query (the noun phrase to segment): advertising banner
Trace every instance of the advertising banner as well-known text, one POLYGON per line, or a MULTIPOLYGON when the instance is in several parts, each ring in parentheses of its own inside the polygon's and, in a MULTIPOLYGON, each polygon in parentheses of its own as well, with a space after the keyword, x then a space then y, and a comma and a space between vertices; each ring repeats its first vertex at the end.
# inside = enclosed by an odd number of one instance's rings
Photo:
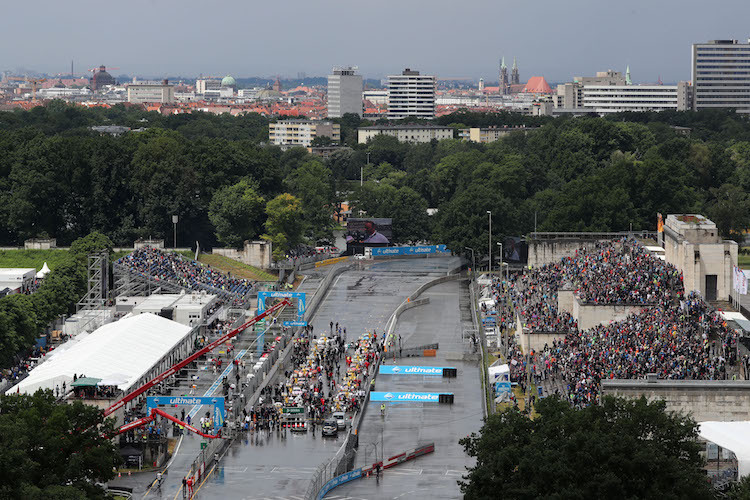
POLYGON ((432 254, 442 252, 448 252, 446 245, 442 244, 438 245, 416 246, 388 247, 378 247, 372 248, 372 256, 414 255, 427 254, 432 254))
POLYGON ((362 470, 363 469, 359 468, 346 473, 333 478, 324 485, 318 493, 316 497, 318 500, 322 500, 329 491, 336 487, 340 485, 359 478, 362 476, 362 470))
POLYGON ((747 294, 748 286, 748 280, 747 276, 743 270, 738 267, 734 267, 733 282, 733 289, 736 290, 740 294, 747 294))
POLYGON ((151 397, 147 397, 147 411, 149 415, 152 409, 162 405, 173 406, 195 406, 212 405, 214 408, 214 427, 219 428, 223 426, 226 415, 225 408, 225 398, 212 396, 167 396, 151 397))
MULTIPOLYGON (((265 303, 267 298, 286 298, 297 299, 297 321, 304 322, 304 315, 306 308, 306 294, 302 292, 269 291, 260 291, 258 294, 258 299, 257 314, 261 314, 265 311, 266 307, 265 303)), ((291 325, 294 326, 305 326, 303 325, 291 325)))
POLYGON ((370 400, 374 402, 390 402, 394 403, 399 402, 430 402, 439 403, 439 394, 451 394, 449 393, 436 393, 414 392, 370 392, 370 400))
POLYGON ((286 320, 284 321, 283 322, 283 326, 300 327, 308 326, 306 321, 292 321, 286 320))
POLYGON ((453 367, 443 367, 421 366, 407 366, 385 365, 380 365, 379 370, 379 374, 404 375, 442 375, 444 368, 455 368, 453 367))

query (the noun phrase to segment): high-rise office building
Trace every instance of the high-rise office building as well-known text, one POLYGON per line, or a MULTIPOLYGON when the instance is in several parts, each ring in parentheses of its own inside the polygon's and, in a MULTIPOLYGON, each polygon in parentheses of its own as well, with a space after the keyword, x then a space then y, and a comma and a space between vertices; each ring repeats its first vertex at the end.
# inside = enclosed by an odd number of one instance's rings
POLYGON ((339 118, 348 112, 362 116, 363 104, 362 98, 363 86, 363 80, 362 76, 356 73, 357 67, 343 67, 339 68, 333 68, 332 75, 328 75, 328 118, 339 118))
POLYGON ((736 40, 712 40, 707 43, 693 44, 692 51, 693 110, 724 108, 735 108, 738 112, 750 113, 750 43, 740 43, 736 40))
POLYGON ((435 117, 436 105, 435 99, 436 85, 436 76, 422 75, 417 71, 407 68, 399 75, 388 75, 388 119, 400 119, 409 117, 431 119, 435 117))

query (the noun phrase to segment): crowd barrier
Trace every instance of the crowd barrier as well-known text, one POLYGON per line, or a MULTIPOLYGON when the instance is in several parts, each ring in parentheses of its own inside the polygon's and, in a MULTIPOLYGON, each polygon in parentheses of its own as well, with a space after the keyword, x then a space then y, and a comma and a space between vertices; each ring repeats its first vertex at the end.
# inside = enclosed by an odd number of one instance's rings
POLYGON ((340 257, 328 259, 321 261, 315 262, 314 266, 317 268, 345 261, 350 257, 347 256, 342 256, 344 257, 340 257))

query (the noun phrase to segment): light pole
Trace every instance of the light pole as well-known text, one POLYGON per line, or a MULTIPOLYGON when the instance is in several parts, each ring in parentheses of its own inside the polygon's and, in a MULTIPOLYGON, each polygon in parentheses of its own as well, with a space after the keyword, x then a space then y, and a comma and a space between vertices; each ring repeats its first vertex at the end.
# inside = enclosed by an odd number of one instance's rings
POLYGON ((488 274, 491 281, 492 279, 491 273, 492 263, 492 249, 491 245, 492 237, 492 227, 491 222, 492 212, 489 210, 486 211, 489 217, 489 226, 488 249, 488 274))
POLYGON ((501 273, 500 278, 501 276, 501 281, 504 280, 503 273, 503 245, 500 241, 496 244, 500 247, 500 265, 501 273))
POLYGON ((474 278, 476 270, 475 269, 475 251, 473 248, 469 247, 465 247, 465 249, 470 250, 472 255, 472 279, 474 278))
POLYGON ((177 244, 176 235, 178 219, 178 215, 172 215, 172 220, 174 228, 174 241, 173 239, 175 249, 177 248, 177 244))
MULTIPOLYGON (((371 153, 369 151, 366 153, 367 157, 367 165, 369 168, 370 162, 370 155, 371 153)), ((360 185, 363 186, 363 167, 361 167, 361 174, 360 185)))

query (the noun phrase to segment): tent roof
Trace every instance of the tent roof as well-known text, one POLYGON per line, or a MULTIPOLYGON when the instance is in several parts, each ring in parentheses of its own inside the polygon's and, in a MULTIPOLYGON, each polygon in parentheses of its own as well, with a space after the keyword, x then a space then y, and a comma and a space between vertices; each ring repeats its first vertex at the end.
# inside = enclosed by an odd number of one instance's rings
POLYGON ((65 381, 70 385, 74 374, 84 374, 88 377, 109 380, 123 381, 116 386, 122 390, 128 390, 162 358, 178 345, 190 332, 192 328, 153 314, 148 313, 129 317, 104 325, 90 334, 82 334, 67 342, 47 355, 44 361, 31 371, 28 377, 5 393, 10 394, 17 392, 32 393, 41 387, 51 389, 65 381))
POLYGON ((97 386, 101 379, 92 377, 83 377, 79 378, 70 385, 76 387, 86 387, 97 386))
POLYGON ((710 421, 699 423, 699 436, 707 441, 714 443, 721 447, 732 451, 736 456, 738 463, 738 471, 740 478, 750 474, 750 421, 731 421, 727 422, 710 421))
POLYGON ((44 278, 50 272, 50 268, 48 266, 46 261, 45 261, 41 269, 36 274, 36 278, 44 278))

